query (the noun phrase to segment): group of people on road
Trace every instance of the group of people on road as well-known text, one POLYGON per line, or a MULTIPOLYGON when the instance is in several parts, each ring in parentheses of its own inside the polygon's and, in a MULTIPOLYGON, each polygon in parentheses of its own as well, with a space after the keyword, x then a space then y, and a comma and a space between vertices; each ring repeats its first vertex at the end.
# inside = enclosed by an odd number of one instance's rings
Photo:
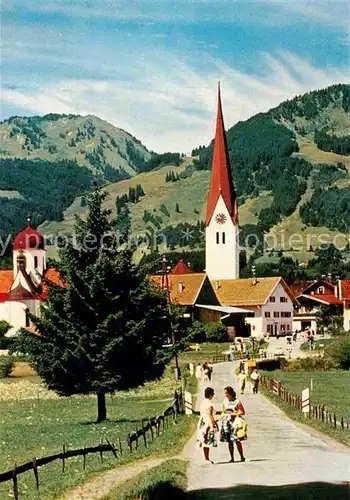
POLYGON ((228 443, 228 447, 230 458, 230 462, 234 462, 234 447, 236 446, 239 453, 241 462, 245 461, 242 442, 247 436, 247 423, 243 417, 245 414, 245 409, 242 403, 237 397, 236 393, 230 385, 224 388, 224 399, 222 405, 222 413, 218 420, 216 418, 213 401, 215 393, 213 388, 207 387, 204 392, 205 397, 200 406, 200 417, 198 427, 198 438, 199 445, 203 448, 204 458, 207 463, 214 463, 210 458, 210 449, 217 446, 217 437, 219 433, 220 441, 228 443))
POLYGON ((199 382, 203 380, 205 382, 211 381, 213 371, 213 367, 211 363, 206 362, 202 364, 198 363, 195 369, 195 376, 198 381, 199 382))
MULTIPOLYGON (((198 424, 198 433, 197 440, 199 444, 203 449, 205 461, 208 463, 213 463, 210 457, 210 449, 217 446, 218 436, 221 442, 227 442, 230 458, 230 462, 234 462, 234 448, 237 447, 241 462, 245 462, 242 441, 247 439, 247 423, 244 417, 246 412, 242 402, 238 398, 236 392, 230 385, 224 388, 224 397, 222 405, 222 411, 220 416, 217 420, 215 413, 213 399, 215 395, 215 390, 211 387, 206 387, 203 400, 200 407, 200 418, 198 424)), ((250 378, 253 394, 258 394, 260 375, 255 367, 250 374, 250 378)), ((241 369, 238 376, 238 383, 241 394, 244 394, 247 379, 247 375, 243 369, 241 369)))
MULTIPOLYGON (((260 375, 255 368, 254 368, 250 375, 250 378, 252 389, 253 394, 257 394, 258 392, 259 383, 260 379, 260 375)), ((242 393, 243 395, 246 387, 246 384, 248 377, 243 366, 240 366, 240 371, 238 377, 238 381, 241 395, 242 393)))

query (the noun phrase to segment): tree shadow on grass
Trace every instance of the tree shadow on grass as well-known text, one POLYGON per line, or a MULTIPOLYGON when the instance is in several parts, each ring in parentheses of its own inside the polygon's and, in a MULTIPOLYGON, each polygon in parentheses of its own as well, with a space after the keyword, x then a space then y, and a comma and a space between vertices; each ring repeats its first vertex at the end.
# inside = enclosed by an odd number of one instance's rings
POLYGON ((305 483, 299 484, 278 486, 242 485, 230 488, 200 490, 192 491, 187 493, 186 500, 252 500, 260 499, 258 500, 349 500, 349 483, 336 484, 317 482, 312 483, 305 483))
POLYGON ((143 500, 244 500, 284 500, 349 500, 349 483, 337 484, 323 483, 319 482, 315 483, 306 483, 294 485, 274 486, 264 486, 240 485, 232 488, 200 490, 188 492, 185 492, 181 489, 168 482, 158 483, 144 490, 139 498, 143 500))

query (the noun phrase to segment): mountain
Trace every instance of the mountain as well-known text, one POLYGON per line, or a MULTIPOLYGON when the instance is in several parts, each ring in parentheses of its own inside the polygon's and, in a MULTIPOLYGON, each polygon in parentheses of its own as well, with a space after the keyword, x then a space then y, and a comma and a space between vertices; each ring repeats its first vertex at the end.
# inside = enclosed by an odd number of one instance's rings
MULTIPOLYGON (((301 260, 311 257, 315 248, 327 238, 337 237, 338 246, 346 245, 350 208, 350 85, 336 85, 326 89, 312 92, 283 103, 266 113, 261 113, 230 128, 226 133, 233 176, 239 199, 239 218, 243 241, 248 234, 264 235, 269 245, 301 260)), ((104 163, 130 177, 107 185, 108 197, 106 204, 119 214, 119 225, 124 228, 131 225, 133 235, 141 233, 154 240, 156 233, 161 233, 157 243, 165 236, 170 249, 178 247, 195 248, 203 244, 202 223, 209 180, 212 146, 195 148, 192 157, 179 160, 179 154, 164 158, 152 154, 130 135, 94 117, 65 117, 47 114, 44 118, 35 118, 46 135, 37 144, 30 138, 30 143, 18 145, 17 136, 29 135, 15 130, 4 147, 3 158, 18 156, 25 159, 37 156, 46 160, 62 158, 76 159, 77 165, 87 165, 89 172, 99 170, 97 157, 105 156, 104 163), (91 119, 95 127, 95 137, 88 137, 91 119), (49 146, 58 148, 50 153, 49 146), (110 135, 119 147, 114 147, 110 135), (50 136, 55 143, 49 145, 50 136)), ((73 203, 66 204, 63 221, 51 216, 39 227, 47 234, 53 235, 61 231, 70 232, 76 213, 85 214, 83 194, 79 192, 73 203)), ((0 126, 0 135, 4 129, 11 135, 10 127, 19 127, 11 118, 0 126)), ((11 192, 5 195, 15 196, 16 186, 2 183, 0 188, 11 192)))

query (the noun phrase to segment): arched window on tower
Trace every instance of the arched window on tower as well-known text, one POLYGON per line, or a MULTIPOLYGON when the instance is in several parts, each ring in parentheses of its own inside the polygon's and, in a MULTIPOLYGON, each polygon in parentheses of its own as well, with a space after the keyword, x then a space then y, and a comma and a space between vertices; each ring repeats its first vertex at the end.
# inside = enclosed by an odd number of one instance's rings
POLYGON ((223 232, 222 235, 222 243, 225 244, 226 243, 225 236, 225 232, 223 232))
POLYGON ((216 232, 216 244, 219 244, 220 242, 220 236, 219 232, 216 232))
POLYGON ((28 309, 25 309, 25 327, 29 327, 30 326, 30 322, 29 311, 28 309))
POLYGON ((37 269, 38 265, 38 257, 36 256, 34 256, 34 268, 37 269))

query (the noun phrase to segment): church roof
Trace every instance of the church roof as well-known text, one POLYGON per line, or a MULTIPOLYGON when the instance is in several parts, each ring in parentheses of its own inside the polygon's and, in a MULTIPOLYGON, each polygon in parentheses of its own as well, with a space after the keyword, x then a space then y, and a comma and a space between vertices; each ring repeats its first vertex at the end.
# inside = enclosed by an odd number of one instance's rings
POLYGON ((175 275, 183 274, 187 274, 194 273, 194 271, 185 263, 184 263, 182 259, 175 265, 170 274, 175 275))
POLYGON ((13 271, 11 270, 0 270, 0 293, 8 293, 10 289, 13 282, 13 271))
POLYGON ((11 289, 8 295, 8 300, 16 301, 21 300, 32 300, 38 297, 33 295, 33 293, 29 291, 28 291, 20 282, 15 288, 11 289))
POLYGON ((21 231, 17 233, 14 239, 13 246, 13 250, 37 249, 44 249, 44 239, 43 234, 38 231, 32 227, 31 222, 29 217, 27 220, 27 225, 21 231))
POLYGON ((340 283, 340 298, 343 299, 350 300, 350 280, 341 280, 340 283))
POLYGON ((221 305, 239 307, 260 306, 266 303, 266 302, 280 282, 286 292, 293 302, 295 302, 294 296, 288 286, 281 277, 265 277, 261 278, 256 278, 256 283, 253 284, 252 278, 241 279, 211 280, 212 287, 221 305))
MULTIPOLYGON (((205 273, 192 273, 177 275, 169 274, 168 278, 171 302, 179 305, 186 306, 194 305, 204 282, 206 276, 205 273)), ((162 285, 162 275, 153 275, 149 278, 160 286, 162 285)))
POLYGON ((222 110, 220 87, 219 83, 218 90, 218 102, 216 126, 212 163, 210 185, 207 200, 206 225, 208 225, 211 220, 220 195, 221 195, 234 224, 237 224, 237 212, 236 193, 233 183, 229 160, 228 150, 222 110))

